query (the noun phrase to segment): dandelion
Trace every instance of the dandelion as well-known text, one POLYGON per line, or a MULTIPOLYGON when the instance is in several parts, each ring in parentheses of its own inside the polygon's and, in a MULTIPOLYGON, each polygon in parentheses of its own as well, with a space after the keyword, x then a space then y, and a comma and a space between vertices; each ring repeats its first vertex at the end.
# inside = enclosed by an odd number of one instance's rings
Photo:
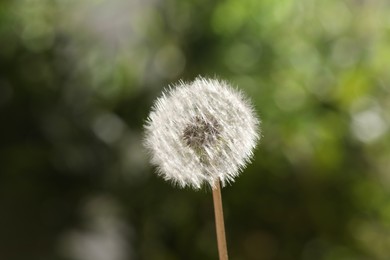
POLYGON ((155 102, 145 127, 146 131, 145 145, 151 153, 151 162, 158 167, 158 172, 165 180, 169 180, 181 187, 191 186, 198 190, 205 182, 215 188, 216 180, 220 180, 223 186, 233 181, 250 160, 253 154, 253 150, 260 137, 259 132, 259 122, 249 101, 238 91, 230 87, 227 82, 214 79, 207 79, 199 77, 193 82, 189 83, 180 82, 177 86, 170 88, 155 102))
POLYGON ((214 79, 206 79, 199 76, 195 81, 188 83, 181 82, 176 86, 170 88, 163 93, 162 97, 158 98, 153 107, 145 126, 146 133, 145 140, 145 146, 150 151, 152 163, 157 166, 159 174, 166 180, 171 181, 181 187, 189 186, 198 189, 205 183, 210 185, 213 189, 213 196, 216 224, 218 248, 220 259, 228 259, 224 225, 220 184, 224 186, 228 183, 233 182, 252 157, 254 147, 260 138, 259 131, 260 121, 256 118, 253 108, 247 99, 238 91, 233 89, 227 82, 214 79))

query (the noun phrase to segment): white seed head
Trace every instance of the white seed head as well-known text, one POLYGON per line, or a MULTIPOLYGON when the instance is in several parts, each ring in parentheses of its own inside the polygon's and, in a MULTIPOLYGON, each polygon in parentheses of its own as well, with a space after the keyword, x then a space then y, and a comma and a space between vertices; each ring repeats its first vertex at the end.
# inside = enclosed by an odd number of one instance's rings
POLYGON ((169 180, 181 187, 191 186, 197 189, 201 187, 203 183, 209 183, 213 188, 217 179, 221 180, 223 186, 232 181, 246 165, 253 155, 253 150, 260 137, 259 128, 260 124, 250 103, 240 92, 231 88, 228 83, 223 81, 198 77, 195 81, 188 83, 181 82, 176 86, 167 90, 156 100, 145 126, 145 146, 151 154, 151 162, 158 167, 158 172, 165 180, 169 180))

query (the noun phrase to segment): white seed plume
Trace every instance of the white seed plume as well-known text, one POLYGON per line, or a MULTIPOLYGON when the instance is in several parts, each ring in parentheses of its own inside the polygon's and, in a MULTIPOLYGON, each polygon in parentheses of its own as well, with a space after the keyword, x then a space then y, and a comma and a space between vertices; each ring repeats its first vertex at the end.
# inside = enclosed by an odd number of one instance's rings
POLYGON ((151 154, 151 162, 158 167, 158 172, 165 180, 169 180, 181 187, 191 186, 197 189, 201 187, 203 183, 208 183, 215 188, 215 181, 219 178, 224 186, 235 178, 250 160, 253 155, 253 149, 260 138, 259 129, 260 122, 257 118, 248 100, 244 98, 241 92, 232 89, 227 82, 217 80, 198 77, 194 82, 188 83, 181 82, 176 86, 167 90, 156 100, 145 126, 145 146, 151 154))

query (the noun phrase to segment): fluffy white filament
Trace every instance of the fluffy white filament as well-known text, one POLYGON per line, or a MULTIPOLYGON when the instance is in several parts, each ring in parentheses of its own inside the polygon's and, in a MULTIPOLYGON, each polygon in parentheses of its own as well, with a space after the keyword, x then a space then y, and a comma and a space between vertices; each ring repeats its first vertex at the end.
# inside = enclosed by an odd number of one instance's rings
POLYGON ((158 172, 165 180, 169 180, 182 187, 191 186, 197 189, 201 187, 203 183, 208 183, 214 188, 215 182, 219 177, 223 186, 232 181, 248 163, 253 155, 253 149, 260 138, 259 129, 260 122, 257 118, 248 100, 239 92, 231 88, 227 82, 217 80, 198 77, 195 81, 188 83, 181 82, 176 86, 167 90, 156 100, 145 126, 145 147, 151 152, 151 162, 158 167, 158 172))

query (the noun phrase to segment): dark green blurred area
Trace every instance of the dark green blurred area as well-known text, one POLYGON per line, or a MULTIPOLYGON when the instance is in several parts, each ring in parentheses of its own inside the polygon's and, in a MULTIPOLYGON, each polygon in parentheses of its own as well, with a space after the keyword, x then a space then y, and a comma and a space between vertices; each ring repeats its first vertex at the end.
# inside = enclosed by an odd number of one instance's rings
POLYGON ((163 88, 181 79, 192 80, 198 75, 227 79, 251 97, 262 120, 262 138, 253 162, 232 185, 223 189, 226 228, 230 259, 332 260, 351 259, 390 259, 390 72, 390 3, 385 0, 331 0, 273 1, 237 0, 221 1, 95 0, 79 1, 20 0, 0 2, 0 260, 34 260, 217 259, 212 198, 209 188, 198 191, 177 189, 156 176, 142 147, 142 126, 154 99, 159 96, 163 88))

